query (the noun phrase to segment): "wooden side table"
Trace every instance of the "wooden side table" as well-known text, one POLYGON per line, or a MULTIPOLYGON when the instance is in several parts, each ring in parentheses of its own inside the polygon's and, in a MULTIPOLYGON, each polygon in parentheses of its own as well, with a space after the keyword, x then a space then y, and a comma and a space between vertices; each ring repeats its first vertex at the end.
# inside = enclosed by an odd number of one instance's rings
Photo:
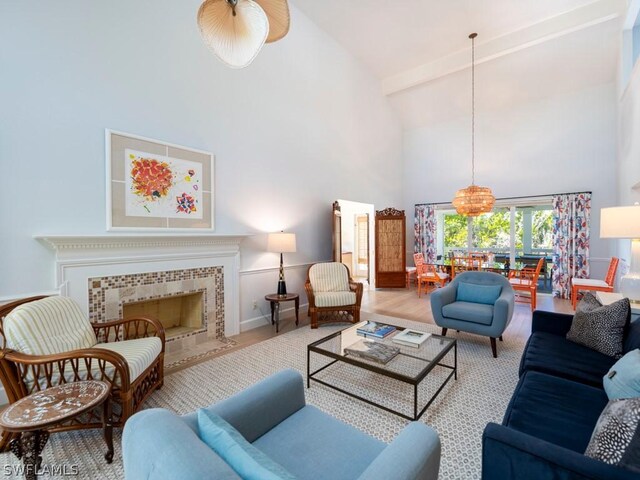
POLYGON ((30 394, 7 407, 0 416, 0 427, 7 432, 20 433, 19 437, 11 441, 9 446, 12 452, 23 461, 25 478, 29 480, 35 480, 42 461, 40 454, 43 450, 49 437, 48 428, 71 419, 102 404, 103 408, 104 435, 108 450, 104 457, 110 464, 114 454, 112 434, 110 391, 111 387, 107 382, 95 380, 87 380, 60 385, 30 394))
POLYGON ((290 293, 285 295, 271 294, 265 296, 265 300, 270 301, 271 311, 271 323, 276 325, 276 332, 278 333, 279 329, 280 309, 280 302, 293 301, 295 302, 296 327, 299 323, 299 295, 294 293, 290 293), (274 313, 275 315, 275 322, 274 319, 274 313))

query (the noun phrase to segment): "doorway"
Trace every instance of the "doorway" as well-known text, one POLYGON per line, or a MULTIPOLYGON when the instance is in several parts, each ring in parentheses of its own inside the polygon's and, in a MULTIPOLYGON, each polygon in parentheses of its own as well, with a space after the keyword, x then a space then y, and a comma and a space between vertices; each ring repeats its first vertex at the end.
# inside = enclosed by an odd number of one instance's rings
POLYGON ((374 286, 371 272, 374 271, 375 232, 373 231, 374 205, 340 199, 333 204, 333 229, 334 261, 339 261, 346 265, 352 278, 356 281, 374 286))

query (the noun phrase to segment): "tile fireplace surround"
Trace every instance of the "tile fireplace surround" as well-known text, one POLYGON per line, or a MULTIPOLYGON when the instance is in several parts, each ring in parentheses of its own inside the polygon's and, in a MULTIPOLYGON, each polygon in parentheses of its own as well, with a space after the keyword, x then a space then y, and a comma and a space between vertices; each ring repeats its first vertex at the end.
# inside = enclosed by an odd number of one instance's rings
POLYGON ((187 294, 202 292, 202 322, 200 327, 188 333, 172 336, 167 330, 167 351, 175 351, 206 340, 211 337, 221 339, 225 337, 224 271, 222 266, 196 268, 90 278, 88 282, 89 300, 89 317, 92 322, 103 322, 124 318, 123 310, 125 305, 146 301, 170 298, 187 294))
POLYGON ((246 235, 106 235, 102 236, 41 236, 35 237, 55 250, 55 279, 61 294, 75 299, 92 321, 102 322, 121 317, 123 304, 136 301, 162 298, 182 293, 203 292, 203 326, 195 331, 168 340, 167 349, 174 351, 180 346, 168 343, 179 342, 185 348, 208 337, 221 338, 239 333, 239 245, 246 235))

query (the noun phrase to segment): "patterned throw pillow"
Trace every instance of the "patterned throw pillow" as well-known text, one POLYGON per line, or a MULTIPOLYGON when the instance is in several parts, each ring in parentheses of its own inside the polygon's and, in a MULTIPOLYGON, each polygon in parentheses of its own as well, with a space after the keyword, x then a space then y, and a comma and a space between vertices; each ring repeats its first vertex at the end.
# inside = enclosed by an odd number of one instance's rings
POLYGON ((588 446, 585 452, 586 456, 636 472, 640 472, 640 398, 611 400, 600 415, 588 446))
POLYGON ((625 298, 611 304, 603 306, 591 293, 586 293, 578 305, 570 330, 567 334, 566 338, 571 341, 586 346, 609 356, 617 358, 622 357, 623 349, 624 332, 630 320, 630 306, 629 299, 625 298))

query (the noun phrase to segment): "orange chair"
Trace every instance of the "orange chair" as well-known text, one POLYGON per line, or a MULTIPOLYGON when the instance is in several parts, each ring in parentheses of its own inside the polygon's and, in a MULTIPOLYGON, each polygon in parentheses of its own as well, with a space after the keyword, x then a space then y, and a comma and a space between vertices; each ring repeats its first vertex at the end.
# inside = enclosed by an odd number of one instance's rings
POLYGON ((528 303, 531 302, 531 311, 535 310, 537 303, 537 289, 539 277, 545 260, 544 257, 540 258, 535 269, 526 267, 519 270, 510 270, 508 278, 511 285, 515 291, 516 295, 516 301, 528 303), (525 292, 530 294, 530 297, 525 297, 517 292, 525 292))
POLYGON ((422 289, 422 285, 425 284, 425 293, 427 292, 426 285, 430 283, 436 285, 444 286, 449 279, 448 273, 438 272, 435 266, 431 264, 422 264, 417 267, 418 296, 421 297, 422 289))
POLYGON ((575 311, 577 302, 578 291, 583 290, 587 290, 607 292, 613 292, 613 286, 619 261, 619 258, 613 257, 612 258, 604 281, 595 279, 572 278, 572 287, 571 296, 572 306, 575 311))
POLYGON ((476 270, 480 270, 481 262, 477 261, 471 256, 455 256, 451 258, 451 278, 453 279, 456 275, 465 271, 476 270))
POLYGON ((417 266, 424 264, 424 257, 422 253, 417 253, 413 254, 415 267, 406 267, 406 273, 405 271, 406 279, 406 283, 407 289, 410 285, 410 280, 411 276, 414 276, 414 280, 417 286, 418 283, 417 274, 417 266))

